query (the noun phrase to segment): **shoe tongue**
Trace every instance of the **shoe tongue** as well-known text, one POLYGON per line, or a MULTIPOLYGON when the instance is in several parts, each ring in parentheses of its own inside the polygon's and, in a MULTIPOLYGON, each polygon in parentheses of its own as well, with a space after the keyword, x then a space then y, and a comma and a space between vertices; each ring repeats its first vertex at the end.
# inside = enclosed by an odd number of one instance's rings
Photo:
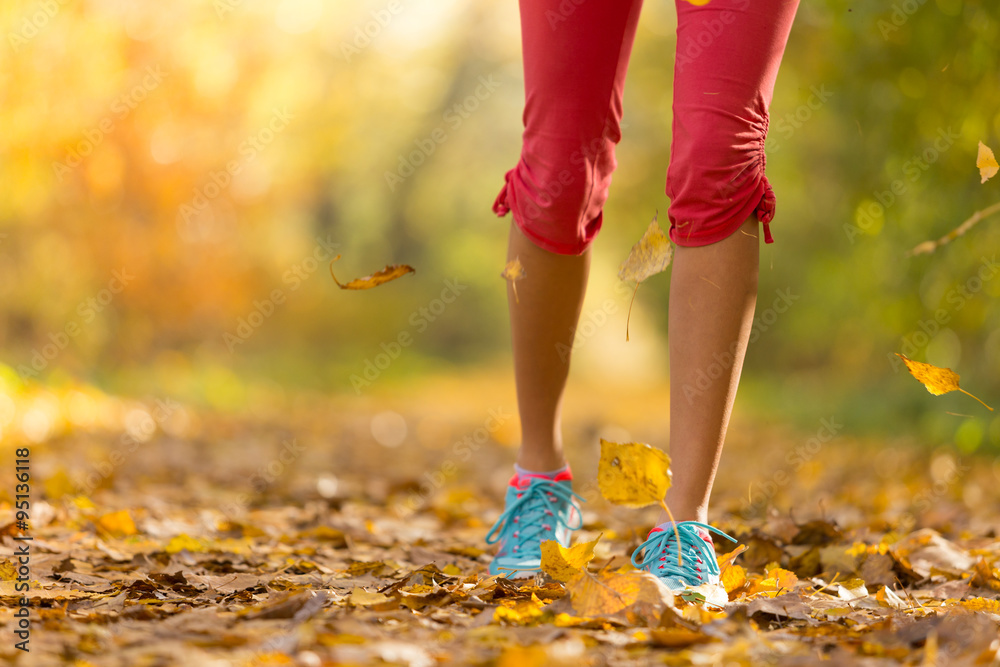
MULTIPOLYGON (((651 536, 655 533, 660 532, 667 532, 673 534, 674 530, 673 527, 675 522, 668 521, 654 527, 647 537, 651 536)), ((709 532, 699 526, 691 526, 688 528, 692 529, 708 543, 714 546, 714 540, 709 532)))

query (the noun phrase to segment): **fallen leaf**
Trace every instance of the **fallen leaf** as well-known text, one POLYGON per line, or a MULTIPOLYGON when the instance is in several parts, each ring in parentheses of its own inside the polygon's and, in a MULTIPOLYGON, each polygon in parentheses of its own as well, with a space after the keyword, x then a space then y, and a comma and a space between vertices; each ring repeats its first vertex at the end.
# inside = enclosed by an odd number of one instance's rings
POLYGON ((527 625, 539 619, 544 613, 542 610, 543 603, 533 592, 531 596, 528 600, 513 601, 511 606, 500 606, 496 608, 493 617, 495 621, 505 621, 517 625, 527 625))
POLYGON ((562 582, 568 582, 585 570, 586 566, 595 556, 594 549, 601 537, 590 542, 580 543, 568 549, 554 540, 548 540, 541 543, 541 569, 555 580, 562 582))
POLYGON ((940 395, 957 390, 973 398, 992 411, 994 410, 982 401, 959 386, 960 376, 952 370, 945 368, 941 368, 925 363, 912 360, 901 354, 896 353, 905 363, 911 374, 927 388, 932 395, 940 395))
POLYGON ((654 628, 651 632, 653 643, 658 646, 673 648, 681 648, 700 643, 713 641, 714 639, 699 631, 690 630, 682 627, 671 627, 669 628, 654 628))
POLYGON ((186 534, 180 534, 172 538, 164 548, 165 553, 177 553, 183 550, 194 553, 207 551, 207 545, 205 541, 194 538, 186 534))
POLYGON ((134 522, 128 510, 121 510, 114 512, 102 515, 94 522, 99 531, 108 535, 115 537, 124 537, 137 534, 137 530, 134 522))
POLYGON ((549 663, 549 658, 544 646, 535 645, 533 646, 521 646, 516 644, 505 648, 496 661, 496 667, 543 667, 549 663))
POLYGON ((580 616, 610 616, 637 605, 644 605, 648 611, 656 610, 655 618, 658 619, 664 607, 673 605, 673 596, 669 589, 656 577, 644 571, 631 569, 612 572, 604 571, 594 575, 584 571, 566 585, 574 612, 580 616))
POLYGON ((1000 615, 1000 600, 977 597, 961 601, 961 606, 973 612, 986 612, 1000 615))
POLYGON ((737 592, 745 586, 747 582, 746 572, 741 566, 735 565, 730 565, 721 573, 720 582, 731 597, 734 592, 737 592))
POLYGON ((15 581, 17 578, 17 566, 14 560, 4 559, 6 560, 0 561, 0 580, 5 581, 15 581))
POLYGON ((922 577, 929 577, 934 570, 950 573, 954 576, 961 576, 973 568, 976 562, 968 553, 929 527, 914 532, 890 546, 891 554, 906 567, 922 577))
POLYGON ((668 455, 659 449, 643 443, 628 443, 622 444, 610 442, 602 438, 598 477, 599 488, 603 496, 610 502, 632 508, 638 508, 661 502, 671 484, 670 460, 668 455))
POLYGON ((896 609, 907 609, 910 605, 897 595, 890 589, 883 585, 876 593, 876 600, 883 606, 896 609))
POLYGON ((749 617, 759 613, 764 613, 780 617, 781 616, 804 620, 809 619, 808 608, 799 593, 786 593, 776 597, 762 597, 754 600, 747 605, 747 613, 749 617))
POLYGON ((350 604, 356 606, 370 606, 389 602, 392 598, 381 593, 367 591, 360 587, 355 587, 347 598, 350 604))
POLYGON ((371 275, 356 279, 344 284, 337 280, 333 272, 333 263, 340 259, 341 255, 338 255, 331 261, 330 268, 331 275, 336 283, 341 289, 356 290, 362 290, 372 288, 396 279, 406 274, 416 272, 413 268, 408 265, 388 265, 383 269, 371 275))
POLYGON ((1000 166, 992 150, 981 141, 978 143, 978 153, 976 167, 979 168, 981 176, 981 183, 985 183, 1000 171, 1000 166))
POLYGON ((516 288, 516 281, 523 279, 525 276, 525 271, 518 257, 507 263, 503 272, 499 275, 509 281, 514 293, 516 302, 519 303, 519 299, 516 288))
POLYGON ((772 564, 767 567, 765 576, 753 574, 749 580, 749 585, 746 591, 747 597, 758 595, 769 597, 775 597, 783 593, 793 590, 799 578, 793 572, 780 568, 776 564, 772 564))
POLYGON ((639 283, 649 277, 666 269, 670 263, 674 252, 669 238, 658 225, 656 214, 641 239, 632 248, 628 256, 621 266, 618 276, 621 281, 635 281, 636 285, 629 308, 626 326, 626 341, 629 340, 628 328, 630 319, 630 314, 639 283))
POLYGON ((717 562, 721 572, 725 572, 726 568, 731 566, 737 557, 749 548, 745 545, 741 544, 727 554, 717 556, 717 562))
POLYGON ((863 580, 855 578, 836 585, 833 587, 841 599, 849 602, 867 597, 869 593, 863 580))

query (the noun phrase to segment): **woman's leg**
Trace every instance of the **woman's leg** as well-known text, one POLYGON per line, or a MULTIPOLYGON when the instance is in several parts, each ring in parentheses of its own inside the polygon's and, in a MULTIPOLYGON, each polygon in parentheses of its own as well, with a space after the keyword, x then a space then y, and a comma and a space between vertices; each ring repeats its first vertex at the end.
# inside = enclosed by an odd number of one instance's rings
POLYGON ((526 99, 522 153, 517 166, 505 175, 506 182, 493 207, 498 216, 513 212, 508 259, 520 258, 526 277, 508 291, 518 403, 522 426, 522 443, 518 458, 520 468, 535 471, 553 471, 564 465, 559 418, 575 329, 580 314, 589 270, 589 245, 602 226, 603 209, 615 164, 614 149, 619 139, 625 74, 641 7, 641 0, 624 0, 572 3, 561 0, 520 0, 526 99))
POLYGON ((726 534, 706 523, 708 503, 739 380, 756 301, 760 222, 766 242, 771 242, 769 228, 776 200, 764 175, 764 151, 771 94, 798 0, 715 0, 697 7, 683 0, 676 0, 678 19, 677 57, 675 63, 673 137, 667 180, 671 239, 678 246, 673 261, 668 322, 671 384, 670 447, 675 482, 665 497, 678 524, 668 528, 665 515, 633 555, 633 564, 655 574, 672 590, 720 581, 711 533, 726 534))
POLYGON ((527 278, 518 284, 517 298, 510 287, 509 305, 518 407, 521 420, 522 443, 516 463, 525 470, 545 472, 557 470, 565 465, 560 428, 561 403, 569 368, 571 348, 585 293, 590 261, 589 250, 580 255, 559 255, 540 248, 512 224, 509 242, 508 259, 518 258, 524 267, 527 278))
POLYGON ((774 196, 764 175, 764 143, 767 133, 768 111, 780 62, 799 0, 714 0, 701 8, 678 0, 678 36, 675 66, 673 140, 667 186, 670 197, 671 237, 678 246, 673 262, 668 322, 671 384, 670 449, 675 482, 665 499, 676 519, 706 522, 709 499, 740 377, 756 300, 759 251, 759 222, 764 222, 765 239, 770 242, 767 226, 774 214, 774 196), (705 387, 704 377, 713 378, 705 387))
MULTIPOLYGON (((759 251, 758 222, 753 215, 731 236, 714 244, 698 247, 677 247, 673 260, 668 318, 671 398, 670 445, 674 481, 665 501, 677 521, 692 520, 707 523, 708 503, 738 385, 756 301, 759 251), (695 386, 701 372, 713 377, 713 366, 720 374, 702 391, 695 386)), ((665 512, 660 521, 668 520, 665 512)))
POLYGON ((489 569, 492 574, 515 571, 520 575, 536 571, 540 565, 541 542, 554 539, 568 547, 571 531, 581 526, 580 498, 571 492, 572 478, 563 456, 559 419, 573 339, 582 304, 589 267, 589 246, 602 224, 604 204, 615 165, 614 148, 619 139, 624 79, 642 0, 592 0, 581 4, 562 0, 520 0, 526 96, 522 153, 517 166, 506 174, 505 184, 493 207, 498 216, 513 212, 508 260, 519 259, 526 273, 508 292, 517 391, 523 438, 516 471, 507 488, 504 510, 485 539, 500 544, 489 569))

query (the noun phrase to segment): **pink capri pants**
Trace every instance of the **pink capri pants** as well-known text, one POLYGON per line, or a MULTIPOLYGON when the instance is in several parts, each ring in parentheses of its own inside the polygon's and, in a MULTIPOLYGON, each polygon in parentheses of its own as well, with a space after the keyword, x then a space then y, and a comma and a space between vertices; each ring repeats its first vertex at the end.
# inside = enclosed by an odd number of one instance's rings
MULTIPOLYGON (((504 185, 492 208, 501 217, 511 210, 516 225, 539 247, 560 254, 583 254, 602 226, 603 208, 616 164, 615 147, 621 138, 624 80, 643 0, 520 0, 526 98, 522 152, 516 167, 506 173, 504 185)), ((764 145, 768 128, 768 111, 777 74, 799 0, 712 0, 701 6, 675 0, 678 18, 677 43, 674 71, 672 145, 666 180, 671 241, 682 246, 703 246, 727 238, 753 213, 762 224, 766 243, 772 242, 769 224, 774 216, 775 196, 765 175, 764 145)))

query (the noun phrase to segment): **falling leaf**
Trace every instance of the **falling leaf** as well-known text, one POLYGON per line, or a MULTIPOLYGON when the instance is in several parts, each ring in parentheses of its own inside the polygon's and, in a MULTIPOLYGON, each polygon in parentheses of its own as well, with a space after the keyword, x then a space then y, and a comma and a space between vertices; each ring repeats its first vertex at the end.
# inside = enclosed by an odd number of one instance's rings
POLYGON ((599 464, 598 480, 601 493, 610 502, 632 508, 638 508, 661 502, 671 484, 670 460, 668 455, 659 449, 643 443, 632 443, 620 444, 601 439, 601 456, 599 464))
POLYGON ((586 566, 594 557, 594 549, 601 537, 590 542, 580 543, 568 549, 554 540, 548 540, 541 543, 541 569, 555 580, 566 583, 585 570, 586 566))
POLYGON ((331 262, 330 267, 331 276, 341 289, 356 290, 360 290, 369 289, 396 279, 406 274, 416 272, 413 268, 408 265, 388 265, 383 269, 369 276, 353 280, 345 284, 340 283, 333 273, 333 263, 340 259, 341 255, 337 255, 331 262))
POLYGON ((950 369, 937 367, 923 362, 914 361, 899 353, 896 353, 905 363, 910 372, 917 380, 923 384, 932 395, 940 395, 957 390, 973 398, 992 411, 994 410, 978 398, 963 389, 959 385, 960 376, 950 369))
POLYGON ((516 302, 519 303, 516 286, 516 281, 523 279, 525 276, 525 271, 518 257, 507 263, 503 272, 499 275, 509 281, 514 293, 516 302))
MULTIPOLYGON (((644 507, 650 504, 659 503, 671 520, 675 537, 680 543, 680 536, 671 512, 665 502, 664 497, 671 484, 670 458, 664 451, 643 443, 632 443, 620 444, 607 441, 602 438, 598 477, 599 488, 603 496, 612 503, 634 508, 644 507)), ((683 564, 681 551, 677 550, 678 566, 683 564)))
POLYGON ((980 140, 978 147, 978 153, 976 165, 979 168, 981 176, 981 183, 985 183, 1000 171, 1000 166, 992 150, 980 140))
POLYGON ((628 328, 632 306, 639 283, 649 277, 666 269, 671 262, 673 251, 669 238, 658 225, 656 214, 640 240, 632 248, 627 258, 620 268, 618 276, 621 281, 635 281, 636 285, 630 302, 626 326, 626 340, 629 340, 628 328))

